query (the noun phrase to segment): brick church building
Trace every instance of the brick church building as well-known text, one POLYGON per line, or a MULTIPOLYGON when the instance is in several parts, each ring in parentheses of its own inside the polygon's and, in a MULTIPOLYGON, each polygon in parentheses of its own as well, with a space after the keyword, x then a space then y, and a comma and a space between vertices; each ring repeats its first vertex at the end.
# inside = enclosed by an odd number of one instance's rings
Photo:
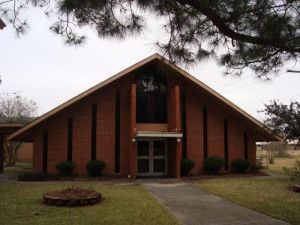
POLYGON ((227 161, 225 170, 230 170, 230 162, 234 159, 248 159, 254 165, 256 160, 256 142, 275 140, 270 131, 254 118, 197 79, 159 55, 155 54, 124 70, 73 98, 43 115, 11 135, 10 140, 33 143, 33 171, 56 172, 56 164, 61 161, 72 161, 76 163, 76 173, 86 174, 86 163, 93 158, 105 161, 107 165, 104 173, 108 176, 157 176, 180 177, 180 159, 185 158, 195 160, 195 166, 190 174, 198 175, 203 173, 203 167, 205 157, 210 156, 224 157, 227 161))

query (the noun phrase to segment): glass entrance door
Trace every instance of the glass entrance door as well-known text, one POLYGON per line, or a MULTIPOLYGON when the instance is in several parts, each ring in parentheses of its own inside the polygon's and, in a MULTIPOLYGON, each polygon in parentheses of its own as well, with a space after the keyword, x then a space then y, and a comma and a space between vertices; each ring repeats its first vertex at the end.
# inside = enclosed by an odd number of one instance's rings
POLYGON ((167 174, 167 148, 166 141, 161 139, 156 139, 152 140, 139 140, 137 143, 137 175, 140 176, 163 176, 167 174))

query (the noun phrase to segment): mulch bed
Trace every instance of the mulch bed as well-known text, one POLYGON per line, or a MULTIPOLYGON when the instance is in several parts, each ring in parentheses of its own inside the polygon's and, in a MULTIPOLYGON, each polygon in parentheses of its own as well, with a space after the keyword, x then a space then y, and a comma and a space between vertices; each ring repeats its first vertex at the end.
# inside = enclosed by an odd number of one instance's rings
POLYGON ((84 189, 76 187, 74 187, 70 188, 64 189, 60 191, 56 191, 45 193, 43 196, 43 201, 44 203, 49 205, 64 206, 81 206, 95 204, 101 201, 103 198, 102 194, 92 189, 84 189))
POLYGON ((292 190, 295 192, 300 192, 300 184, 295 184, 292 186, 292 190))

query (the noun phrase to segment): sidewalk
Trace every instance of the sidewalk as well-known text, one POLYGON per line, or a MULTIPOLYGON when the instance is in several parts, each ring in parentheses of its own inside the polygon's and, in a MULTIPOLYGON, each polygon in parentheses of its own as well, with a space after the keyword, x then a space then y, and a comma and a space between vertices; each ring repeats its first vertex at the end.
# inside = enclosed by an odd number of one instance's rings
POLYGON ((179 221, 186 225, 287 225, 288 223, 270 217, 250 209, 246 208, 217 196, 181 181, 173 182, 152 181, 142 180, 141 182, 146 188, 158 201, 169 209, 179 221))

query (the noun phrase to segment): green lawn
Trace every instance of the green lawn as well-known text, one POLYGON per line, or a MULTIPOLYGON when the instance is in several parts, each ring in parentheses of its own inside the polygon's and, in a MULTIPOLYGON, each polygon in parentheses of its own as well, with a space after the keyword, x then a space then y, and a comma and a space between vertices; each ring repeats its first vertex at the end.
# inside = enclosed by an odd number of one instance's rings
POLYGON ((32 163, 30 162, 23 162, 21 163, 15 163, 17 164, 13 167, 4 167, 4 173, 10 174, 15 173, 19 173, 28 172, 32 171, 32 163))
MULTIPOLYGON (((262 171, 269 173, 268 172, 278 173, 276 174, 281 174, 285 175, 286 174, 283 170, 283 167, 285 167, 289 169, 293 168, 297 158, 295 157, 291 158, 275 158, 273 164, 269 164, 268 167, 262 171)), ((299 157, 298 158, 299 160, 299 157)))
POLYGON ((149 225, 162 224, 179 225, 179 222, 161 205, 139 185, 132 186, 122 185, 106 185, 95 182, 41 182, 28 183, 24 182, 17 182, 13 183, 0 183, 0 224, 4 224, 15 225, 20 224, 24 225, 28 224, 33 225, 52 225, 56 224, 63 225, 68 225, 72 224, 77 225, 81 224, 90 225, 123 225, 138 224, 149 225), (42 193, 50 191, 65 188, 72 186, 76 186, 88 188, 93 188, 103 193, 104 199, 101 203, 91 206, 70 208, 64 207, 46 206, 41 201, 42 193))
POLYGON ((206 180, 200 183, 199 187, 241 205, 255 210, 278 219, 284 220, 292 224, 299 225, 300 223, 300 194, 292 192, 289 188, 293 183, 288 179, 262 178, 259 179, 253 178, 228 178, 224 179, 218 179, 206 180))

